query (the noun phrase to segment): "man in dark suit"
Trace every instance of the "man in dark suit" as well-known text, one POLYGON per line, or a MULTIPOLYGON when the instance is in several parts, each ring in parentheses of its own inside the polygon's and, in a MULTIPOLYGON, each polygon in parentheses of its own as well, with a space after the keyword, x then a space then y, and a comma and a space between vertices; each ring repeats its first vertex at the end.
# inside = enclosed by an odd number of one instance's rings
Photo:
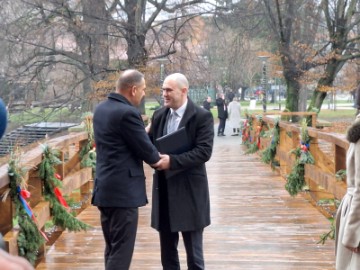
POLYGON ((116 85, 116 93, 109 94, 108 99, 97 106, 93 117, 94 131, 97 155, 96 166, 96 176, 92 200, 93 205, 97 206, 101 213, 101 223, 106 244, 105 253, 105 270, 129 270, 134 247, 138 221, 138 207, 144 206, 147 202, 143 161, 155 167, 161 164, 159 153, 150 140, 147 134, 139 110, 135 107, 140 104, 146 87, 143 74, 135 70, 127 70, 122 73, 116 85))
POLYGON ((227 106, 225 102, 224 95, 225 94, 218 94, 217 97, 216 102, 218 113, 219 122, 218 131, 218 136, 226 136, 224 133, 226 122, 226 120, 228 116, 227 110, 227 106))
POLYGON ((211 98, 210 96, 206 96, 208 97, 204 100, 203 104, 203 108, 209 111, 211 110, 211 98))
POLYGON ((203 253, 203 229, 210 224, 210 204, 208 182, 205 166, 205 162, 210 159, 212 152, 214 135, 213 118, 210 112, 194 104, 188 97, 189 84, 185 76, 179 73, 169 75, 164 81, 163 88, 164 107, 154 112, 149 136, 156 145, 156 139, 169 132, 171 126, 170 115, 177 114, 177 124, 176 128, 185 127, 190 145, 190 150, 176 155, 172 154, 164 155, 164 164, 160 167, 173 173, 169 174, 163 171, 155 171, 153 183, 152 208, 151 226, 159 231, 161 251, 161 258, 163 269, 168 270, 179 270, 180 266, 177 248, 180 231, 182 234, 187 256, 188 269, 205 269, 203 253))

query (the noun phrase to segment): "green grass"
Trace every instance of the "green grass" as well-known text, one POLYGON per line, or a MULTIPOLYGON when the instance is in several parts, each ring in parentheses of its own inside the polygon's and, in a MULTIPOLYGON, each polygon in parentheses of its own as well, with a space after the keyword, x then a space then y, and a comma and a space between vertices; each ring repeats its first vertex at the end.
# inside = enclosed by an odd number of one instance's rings
POLYGON ((355 118, 355 109, 338 109, 337 111, 325 109, 321 110, 318 116, 318 118, 326 120, 342 119, 346 118, 353 119, 355 118))
POLYGON ((26 110, 19 113, 9 113, 8 131, 13 130, 23 125, 41 122, 67 122, 80 123, 83 119, 83 112, 76 110, 72 112, 67 108, 55 109, 48 108, 42 110, 39 108, 34 108, 26 110))

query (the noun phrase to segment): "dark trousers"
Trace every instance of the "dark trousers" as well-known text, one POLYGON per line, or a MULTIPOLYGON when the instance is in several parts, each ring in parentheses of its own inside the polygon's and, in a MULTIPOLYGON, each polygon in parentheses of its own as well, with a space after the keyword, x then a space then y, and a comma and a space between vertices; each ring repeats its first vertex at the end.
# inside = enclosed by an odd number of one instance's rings
POLYGON ((101 213, 101 223, 106 245, 105 250, 105 270, 129 270, 134 248, 138 222, 138 208, 129 208, 107 207, 98 207, 101 213))
MULTIPOLYGON (((168 198, 167 185, 165 179, 159 182, 160 202, 160 221, 161 221, 159 233, 160 239, 161 255, 161 259, 163 270, 180 270, 180 265, 178 253, 179 232, 171 232, 170 225, 168 202, 168 198)), ((183 239, 187 256, 187 262, 188 270, 204 270, 203 245, 203 229, 195 231, 181 232, 183 239)))
MULTIPOLYGON (((182 231, 182 235, 186 251, 187 258, 187 262, 188 270, 205 270, 203 252, 203 229, 195 231, 183 232, 182 231)), ((161 254, 161 258, 162 264, 164 270, 180 270, 180 265, 177 247, 178 247, 179 237, 179 232, 170 232, 170 230, 163 231, 158 232, 160 233, 161 254)))
POLYGON ((218 135, 220 134, 224 134, 226 119, 227 118, 219 118, 218 134, 218 135))

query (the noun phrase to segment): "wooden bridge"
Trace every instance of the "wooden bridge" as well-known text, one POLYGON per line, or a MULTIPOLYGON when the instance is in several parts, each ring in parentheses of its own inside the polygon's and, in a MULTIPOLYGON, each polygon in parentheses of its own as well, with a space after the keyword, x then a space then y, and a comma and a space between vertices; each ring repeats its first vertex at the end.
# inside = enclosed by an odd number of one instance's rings
MULTIPOLYGON (((205 229, 204 246, 206 269, 212 270, 225 269, 229 270, 250 269, 278 270, 305 269, 334 269, 334 241, 328 240, 324 245, 318 243, 322 234, 330 231, 330 222, 312 203, 308 198, 319 199, 320 194, 326 194, 326 198, 343 194, 345 186, 335 179, 335 169, 331 172, 332 166, 341 167, 341 157, 333 158, 325 152, 333 150, 345 154, 348 145, 343 139, 311 129, 309 131, 313 139, 310 149, 316 149, 313 156, 321 161, 311 167, 306 167, 306 178, 317 195, 291 197, 285 189, 285 181, 282 176, 288 170, 292 160, 288 155, 287 160, 280 160, 286 149, 294 148, 300 130, 294 124, 281 123, 281 136, 289 136, 284 133, 293 133, 291 144, 284 137, 285 143, 278 146, 278 157, 284 168, 273 171, 270 166, 261 162, 258 154, 245 155, 246 148, 241 143, 241 137, 215 137, 214 151, 211 159, 207 164, 210 188, 212 224, 205 229), (322 153, 328 157, 326 171, 316 169, 323 167, 324 158, 320 158, 324 145, 329 147, 322 153)), ((104 269, 103 257, 104 245, 98 210, 94 207, 84 204, 84 209, 77 218, 93 226, 88 231, 75 233, 64 231, 52 245, 45 247, 43 259, 38 263, 36 269, 104 269)), ((131 270, 140 270, 161 269, 158 234, 154 229, 150 228, 150 218, 151 204, 141 208, 138 232, 131 270)), ((83 178, 92 178, 86 173, 80 173, 70 169, 70 162, 74 168, 75 159, 68 155, 69 149, 78 149, 87 137, 82 133, 82 135, 68 135, 66 144, 62 139, 57 139, 58 145, 62 149, 63 160, 67 162, 60 171, 68 178, 75 173, 83 178)), ((5 231, 4 221, 1 227, 12 253, 15 253, 14 229, 5 231)), ((148 196, 151 203, 152 168, 146 166, 148 196)), ((182 270, 186 268, 186 259, 183 245, 181 241, 179 245, 182 270)), ((73 177, 76 184, 71 187, 75 189, 81 186, 82 193, 86 194, 84 187, 88 181, 75 181, 78 177, 73 177)), ((270 118, 263 118, 270 126, 275 122, 270 118)), ((5 178, 0 176, 0 187, 6 183, 5 178)), ((265 147, 268 142, 264 139, 261 147, 265 147)))

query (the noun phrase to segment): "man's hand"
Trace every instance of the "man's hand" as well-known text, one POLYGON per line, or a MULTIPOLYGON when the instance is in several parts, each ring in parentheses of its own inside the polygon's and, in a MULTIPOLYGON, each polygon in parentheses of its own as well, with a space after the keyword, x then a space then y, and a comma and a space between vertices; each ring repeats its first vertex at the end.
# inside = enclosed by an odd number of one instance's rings
POLYGON ((145 128, 146 133, 149 133, 151 126, 151 121, 149 120, 148 124, 145 128))
POLYGON ((353 247, 345 246, 345 247, 355 253, 358 253, 359 252, 359 248, 357 247, 353 247))
POLYGON ((150 165, 157 170, 166 170, 170 168, 170 159, 169 155, 164 154, 160 154, 160 160, 155 164, 150 165))

